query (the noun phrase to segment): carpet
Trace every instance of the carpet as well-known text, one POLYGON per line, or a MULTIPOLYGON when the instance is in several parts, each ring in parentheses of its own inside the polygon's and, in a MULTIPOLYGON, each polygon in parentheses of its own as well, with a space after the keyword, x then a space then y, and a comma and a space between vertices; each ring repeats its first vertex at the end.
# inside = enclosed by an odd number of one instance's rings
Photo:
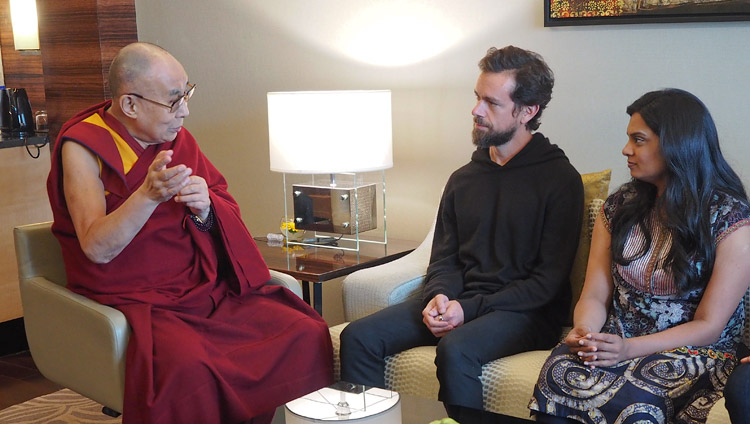
POLYGON ((35 398, 20 404, 9 407, 0 411, 0 423, 5 424, 86 424, 90 423, 103 424, 121 424, 121 418, 113 418, 101 413, 102 405, 68 389, 63 389, 56 392, 35 398))

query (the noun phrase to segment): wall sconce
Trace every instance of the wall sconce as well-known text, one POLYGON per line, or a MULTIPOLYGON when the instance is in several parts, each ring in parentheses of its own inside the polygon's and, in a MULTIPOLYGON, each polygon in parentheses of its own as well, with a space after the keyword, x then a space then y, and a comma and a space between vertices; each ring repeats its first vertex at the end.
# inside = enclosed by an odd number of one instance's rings
MULTIPOLYGON (((269 130, 270 170, 284 173, 285 220, 288 220, 286 174, 312 174, 312 183, 292 185, 291 199, 294 206, 294 224, 297 229, 312 230, 340 234, 356 235, 355 242, 359 251, 360 233, 377 227, 376 206, 376 183, 365 183, 360 173, 381 171, 382 179, 383 209, 385 205, 385 185, 384 170, 392 167, 391 91, 387 90, 370 91, 330 91, 276 92, 267 94, 269 130), (323 183, 315 181, 315 174, 331 175, 323 183)), ((384 211, 383 228, 385 238, 385 215, 384 211)))
POLYGON ((39 50, 38 21, 37 15, 36 0, 10 0, 11 17, 15 49, 18 50, 39 50))

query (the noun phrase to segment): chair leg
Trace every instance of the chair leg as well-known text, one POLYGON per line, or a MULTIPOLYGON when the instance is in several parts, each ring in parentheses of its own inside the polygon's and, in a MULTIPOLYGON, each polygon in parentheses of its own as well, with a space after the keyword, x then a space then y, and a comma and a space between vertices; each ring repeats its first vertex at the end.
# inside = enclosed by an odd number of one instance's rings
POLYGON ((119 417, 122 414, 108 407, 104 406, 102 409, 102 413, 108 416, 115 418, 119 417))

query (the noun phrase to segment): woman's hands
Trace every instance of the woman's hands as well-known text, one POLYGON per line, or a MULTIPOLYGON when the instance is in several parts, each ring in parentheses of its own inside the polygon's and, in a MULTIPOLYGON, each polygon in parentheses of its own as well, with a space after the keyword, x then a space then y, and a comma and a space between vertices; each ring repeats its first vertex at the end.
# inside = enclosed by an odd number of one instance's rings
POLYGON ((591 329, 588 327, 574 327, 563 340, 564 344, 568 346, 573 353, 577 353, 582 350, 586 350, 586 348, 582 346, 580 342, 586 339, 587 335, 591 334, 591 329))
MULTIPOLYGON (((592 368, 613 366, 622 361, 630 358, 628 351, 628 344, 626 339, 616 335, 605 333, 596 333, 590 332, 588 328, 582 327, 576 327, 571 330, 564 340, 564 342, 570 349, 572 353, 577 354, 582 361, 584 365, 592 368)), ((750 356, 748 360, 750 363, 750 356)))

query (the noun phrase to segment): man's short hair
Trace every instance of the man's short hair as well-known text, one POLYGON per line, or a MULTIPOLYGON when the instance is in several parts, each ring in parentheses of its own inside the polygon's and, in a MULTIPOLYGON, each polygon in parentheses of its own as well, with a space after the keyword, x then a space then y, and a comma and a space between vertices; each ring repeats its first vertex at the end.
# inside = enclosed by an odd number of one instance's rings
POLYGON ((514 74, 516 85, 511 96, 517 110, 523 106, 539 105, 539 111, 525 126, 530 130, 537 130, 541 123, 540 118, 543 111, 551 99, 554 77, 553 73, 544 60, 539 54, 513 46, 508 46, 498 49, 492 46, 478 64, 481 72, 488 72, 497 73, 511 70, 514 74))

